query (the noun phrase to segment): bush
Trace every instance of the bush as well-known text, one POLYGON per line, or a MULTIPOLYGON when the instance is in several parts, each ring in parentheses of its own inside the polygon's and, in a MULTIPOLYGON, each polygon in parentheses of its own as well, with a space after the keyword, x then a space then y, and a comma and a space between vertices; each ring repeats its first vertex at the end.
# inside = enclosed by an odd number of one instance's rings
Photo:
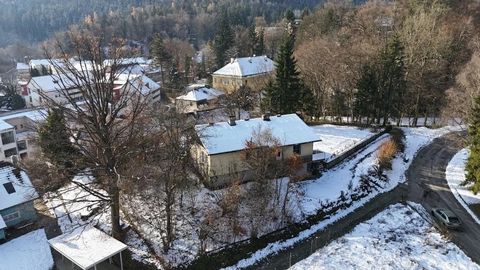
POLYGON ((378 150, 377 152, 377 156, 380 170, 391 169, 391 161, 397 152, 398 148, 397 149, 397 145, 393 139, 390 139, 382 144, 378 150))

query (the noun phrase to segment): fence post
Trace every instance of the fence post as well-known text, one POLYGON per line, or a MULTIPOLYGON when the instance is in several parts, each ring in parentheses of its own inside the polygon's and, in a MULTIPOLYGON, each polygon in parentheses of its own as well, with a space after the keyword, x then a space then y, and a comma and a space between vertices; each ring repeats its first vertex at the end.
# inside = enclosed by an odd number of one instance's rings
POLYGON ((289 267, 290 269, 291 265, 292 254, 290 250, 289 257, 289 267))

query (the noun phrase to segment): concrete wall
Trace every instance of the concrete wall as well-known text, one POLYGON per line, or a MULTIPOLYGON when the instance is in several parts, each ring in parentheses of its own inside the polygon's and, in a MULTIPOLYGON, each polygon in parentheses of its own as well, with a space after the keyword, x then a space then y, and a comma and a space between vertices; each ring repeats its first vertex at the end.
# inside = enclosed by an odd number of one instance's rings
POLYGON ((34 207, 33 201, 32 201, 21 204, 6 209, 0 210, 0 214, 3 218, 4 216, 17 212, 20 214, 18 218, 13 220, 8 221, 4 218, 5 224, 6 222, 7 227, 11 227, 16 226, 22 223, 32 221, 36 219, 36 211, 34 207))

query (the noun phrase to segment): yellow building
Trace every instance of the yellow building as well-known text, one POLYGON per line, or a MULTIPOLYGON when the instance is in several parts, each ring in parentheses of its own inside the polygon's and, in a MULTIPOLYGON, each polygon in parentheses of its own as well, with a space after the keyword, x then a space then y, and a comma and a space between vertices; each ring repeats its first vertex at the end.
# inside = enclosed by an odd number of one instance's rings
POLYGON ((309 127, 295 114, 289 114, 287 115, 282 115, 241 120, 233 120, 212 124, 198 125, 195 127, 200 141, 193 149, 193 156, 199 166, 204 172, 208 179, 210 186, 215 187, 227 185, 233 180, 240 175, 242 181, 247 181, 249 168, 244 162, 243 151, 248 141, 251 141, 255 133, 259 130, 269 130, 274 138, 279 141, 281 150, 278 154, 277 159, 287 159, 296 155, 300 156, 304 162, 304 170, 306 173, 307 163, 312 160, 313 148, 313 143, 321 140, 319 136, 309 127))
POLYGON ((254 57, 232 58, 230 62, 226 65, 212 74, 213 84, 213 88, 222 90, 227 93, 231 93, 242 86, 248 86, 255 91, 260 91, 266 84, 273 74, 275 69, 275 63, 266 56, 252 56, 254 57))

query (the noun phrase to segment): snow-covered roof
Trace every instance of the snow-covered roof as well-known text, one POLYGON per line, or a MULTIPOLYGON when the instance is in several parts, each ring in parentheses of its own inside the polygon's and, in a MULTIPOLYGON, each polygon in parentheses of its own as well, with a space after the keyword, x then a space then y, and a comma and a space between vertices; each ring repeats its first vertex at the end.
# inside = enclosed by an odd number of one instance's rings
POLYGON ((60 253, 82 269, 89 269, 93 267, 97 264, 119 253, 127 248, 127 246, 121 242, 113 238, 101 231, 93 227, 85 228, 81 227, 76 229, 70 233, 63 234, 48 241, 51 247, 60 253))
POLYGON ((24 63, 18 62, 16 66, 16 69, 19 70, 29 70, 30 68, 28 64, 24 63))
POLYGON ((213 75, 233 76, 240 77, 244 77, 257 75, 272 72, 275 68, 275 63, 270 59, 266 56, 255 56, 253 57, 235 58, 229 63, 220 69, 214 72, 213 75))
POLYGON ((9 163, 5 162, 0 162, 0 210, 6 209, 32 200, 38 198, 38 194, 35 190, 27 174, 23 171, 16 168, 9 163))
POLYGON ((6 122, 0 119, 0 131, 3 131, 9 129, 13 129, 14 127, 6 122))
POLYGON ((273 116, 269 117, 270 121, 266 121, 261 118, 256 118, 248 120, 237 120, 236 125, 232 126, 227 122, 222 122, 211 125, 207 124, 194 126, 204 147, 210 155, 238 151, 245 149, 246 142, 252 140, 252 134, 260 128, 263 130, 269 129, 274 137, 278 139, 282 145, 292 145, 305 143, 319 141, 320 137, 295 114, 287 114, 289 115, 273 116))
POLYGON ((0 113, 0 120, 4 121, 8 121, 8 120, 17 118, 26 117, 30 119, 35 122, 38 121, 42 121, 46 119, 47 113, 46 109, 39 109, 35 108, 37 109, 28 109, 13 111, 8 112, 4 113, 0 113))
POLYGON ((118 89, 122 87, 128 82, 137 90, 139 90, 143 95, 147 95, 152 92, 159 89, 161 87, 160 84, 154 81, 147 76, 142 74, 143 75, 135 74, 129 74, 125 73, 123 74, 119 74, 114 82, 115 85, 119 85, 115 88, 118 89))
POLYGON ((30 84, 36 89, 46 92, 54 91, 58 91, 63 88, 75 87, 76 86, 83 83, 83 80, 79 80, 78 82, 75 82, 71 79, 76 77, 74 76, 68 76, 64 74, 59 75, 53 74, 54 75, 49 75, 34 77, 31 79, 30 84))
POLYGON ((35 68, 36 68, 43 65, 43 66, 47 67, 52 65, 50 64, 53 63, 56 65, 63 66, 65 61, 62 59, 31 59, 29 63, 30 67, 35 68))
POLYGON ((3 219, 1 215, 0 216, 0 229, 3 229, 7 227, 6 224, 3 219))
POLYGON ((195 101, 210 100, 218 98, 220 96, 224 95, 224 92, 213 88, 209 88, 205 86, 197 88, 194 88, 185 94, 178 97, 175 99, 191 101, 195 101))

